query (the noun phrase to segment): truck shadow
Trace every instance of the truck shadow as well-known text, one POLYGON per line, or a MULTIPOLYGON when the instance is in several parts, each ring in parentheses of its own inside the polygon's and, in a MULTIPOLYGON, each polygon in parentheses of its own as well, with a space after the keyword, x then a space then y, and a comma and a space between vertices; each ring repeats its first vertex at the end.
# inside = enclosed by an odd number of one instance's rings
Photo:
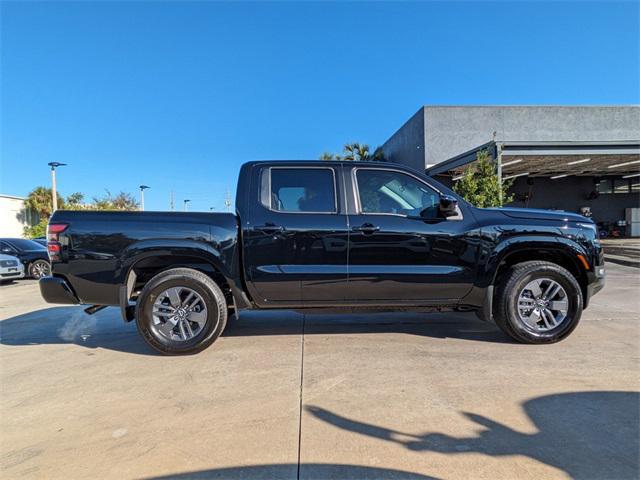
POLYGON ((514 343, 493 324, 478 320, 473 313, 458 313, 454 312, 444 313, 396 312, 392 311, 384 312, 330 314, 317 311, 313 313, 294 311, 247 311, 231 320, 222 336, 277 335, 300 335, 303 328, 305 335, 351 334, 356 333, 400 333, 441 339, 448 338, 495 343, 514 343))
POLYGON ((461 437, 435 432, 416 433, 399 431, 347 418, 316 406, 307 406, 304 410, 317 419, 347 431, 394 443, 414 452, 434 452, 450 455, 478 453, 494 457, 522 455, 563 471, 572 478, 596 479, 600 478, 637 479, 640 472, 639 458, 640 396, 639 392, 623 391, 593 391, 556 394, 533 398, 523 403, 522 408, 537 429, 536 433, 523 433, 497 421, 475 413, 462 412, 462 416, 481 427, 476 435, 461 437))
POLYGON ((64 306, 47 308, 16 316, 0 321, 0 344, 15 346, 50 344, 75 344, 90 348, 103 348, 135 354, 148 355, 157 355, 154 351, 144 343, 138 334, 134 323, 126 323, 120 318, 118 309, 106 309, 90 316, 84 312, 82 306, 64 306))
POLYGON ((186 480, 215 479, 234 480, 295 479, 300 478, 310 480, 345 479, 376 480, 390 479, 397 480, 438 480, 432 477, 400 470, 377 467, 337 464, 303 463, 299 465, 300 471, 298 476, 298 464, 294 463, 287 464, 272 464, 219 468, 154 477, 148 477, 148 480, 186 480))
MULTIPOLYGON (((305 315, 291 311, 242 312, 239 317, 232 316, 222 337, 282 335, 301 335, 304 324, 305 335, 323 334, 374 333, 396 332, 435 338, 455 338, 474 341, 491 342, 510 342, 507 338, 492 325, 480 321, 468 314, 439 314, 391 313, 326 315, 322 314, 305 315)), ((0 344, 11 346, 53 344, 76 344, 88 348, 102 348, 142 355, 157 355, 138 335, 135 324, 122 322, 118 308, 109 308, 90 315, 85 313, 82 306, 62 306, 42 309, 13 317, 0 321, 0 344)))

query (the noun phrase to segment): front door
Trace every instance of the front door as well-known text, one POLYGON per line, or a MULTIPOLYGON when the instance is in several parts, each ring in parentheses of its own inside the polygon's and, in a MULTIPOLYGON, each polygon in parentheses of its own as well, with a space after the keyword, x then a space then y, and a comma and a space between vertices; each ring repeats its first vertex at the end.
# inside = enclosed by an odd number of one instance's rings
POLYGON ((475 271, 478 248, 477 243, 467 233, 471 219, 447 220, 438 216, 440 194, 423 180, 407 173, 391 169, 367 167, 354 169, 350 178, 356 198, 354 215, 350 215, 349 269, 348 300, 366 303, 397 304, 427 304, 459 300, 471 289, 475 271))
POLYGON ((248 267, 249 288, 255 301, 264 307, 294 305, 333 302, 344 298, 344 288, 347 282, 347 216, 339 199, 340 171, 333 167, 271 166, 259 167, 254 177, 261 197, 253 202, 250 225, 245 227, 244 243, 245 263, 248 267))

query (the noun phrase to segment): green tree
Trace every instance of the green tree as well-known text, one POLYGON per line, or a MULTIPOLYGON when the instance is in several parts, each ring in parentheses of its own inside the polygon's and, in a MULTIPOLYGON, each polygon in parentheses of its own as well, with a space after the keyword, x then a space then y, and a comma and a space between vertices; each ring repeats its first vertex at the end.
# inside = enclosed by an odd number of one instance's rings
POLYGON ((354 143, 344 145, 344 152, 343 159, 349 161, 365 161, 369 159, 369 146, 366 144, 354 143))
POLYGON ((323 152, 318 159, 326 161, 337 160, 341 160, 341 156, 337 154, 333 154, 329 152, 323 152))
POLYGON ((383 162, 386 161, 386 156, 385 158, 384 152, 381 146, 378 146, 374 151, 370 159, 370 160, 375 161, 379 161, 383 162))
POLYGON ((377 147, 371 155, 369 145, 356 142, 345 144, 343 148, 343 155, 333 154, 329 152, 325 152, 319 156, 320 160, 334 160, 357 161, 384 161, 384 155, 381 147, 377 147))
POLYGON ((495 162, 487 150, 482 150, 477 153, 475 164, 470 165, 465 171, 461 178, 454 184, 453 190, 473 205, 484 208, 489 207, 498 207, 511 202, 513 199, 513 195, 509 195, 508 191, 512 184, 512 181, 503 181, 501 185, 496 170, 496 166, 495 162))
POLYGON ((84 199, 84 195, 80 192, 76 192, 66 197, 65 209, 72 209, 74 210, 81 209, 84 207, 82 203, 84 199))
MULTIPOLYGON (((28 195, 24 202, 26 207, 38 213, 40 219, 47 219, 51 216, 53 207, 52 204, 52 189, 42 186, 37 186, 28 195)), ((58 192, 57 195, 58 207, 62 209, 65 204, 64 200, 58 192)))
POLYGON ((23 236, 27 238, 36 238, 46 236, 48 223, 48 218, 42 217, 37 225, 30 226, 24 227, 23 232, 23 236))
POLYGON ((99 198, 95 197, 93 198, 93 202, 88 208, 92 210, 118 210, 131 211, 139 209, 139 205, 135 198, 130 193, 121 192, 114 196, 108 190, 105 195, 99 198))

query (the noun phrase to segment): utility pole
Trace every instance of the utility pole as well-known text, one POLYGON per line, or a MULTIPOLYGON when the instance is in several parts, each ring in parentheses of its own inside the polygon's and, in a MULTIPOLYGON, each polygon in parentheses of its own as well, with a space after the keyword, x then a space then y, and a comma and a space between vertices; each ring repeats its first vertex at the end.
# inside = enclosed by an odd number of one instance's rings
POLYGON ((170 192, 170 211, 174 211, 174 194, 173 190, 171 191, 170 192))
POLYGON ((230 211, 231 201, 229 190, 227 189, 225 194, 225 198, 224 203, 226 207, 227 211, 230 211))
POLYGON ((144 191, 145 189, 149 189, 150 187, 145 185, 141 185, 139 186, 140 190, 141 206, 141 211, 143 211, 145 210, 144 197, 144 191))
POLYGON ((184 200, 183 201, 184 209, 185 213, 187 211, 187 207, 188 203, 192 200, 186 199, 184 200))
POLYGON ((57 196, 56 175, 56 168, 61 166, 65 166, 67 164, 56 162, 49 162, 48 164, 51 168, 52 190, 52 212, 55 212, 57 209, 57 196))

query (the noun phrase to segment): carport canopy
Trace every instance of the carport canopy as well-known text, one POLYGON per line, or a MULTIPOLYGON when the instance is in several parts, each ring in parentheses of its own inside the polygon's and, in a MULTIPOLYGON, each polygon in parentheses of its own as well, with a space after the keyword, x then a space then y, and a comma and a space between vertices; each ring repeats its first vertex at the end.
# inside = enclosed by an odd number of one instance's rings
POLYGON ((477 152, 487 149, 498 163, 498 169, 503 179, 517 178, 522 176, 559 178, 574 176, 640 178, 640 139, 639 141, 589 142, 490 142, 427 169, 428 174, 434 176, 446 176, 457 180, 476 160, 477 152))

